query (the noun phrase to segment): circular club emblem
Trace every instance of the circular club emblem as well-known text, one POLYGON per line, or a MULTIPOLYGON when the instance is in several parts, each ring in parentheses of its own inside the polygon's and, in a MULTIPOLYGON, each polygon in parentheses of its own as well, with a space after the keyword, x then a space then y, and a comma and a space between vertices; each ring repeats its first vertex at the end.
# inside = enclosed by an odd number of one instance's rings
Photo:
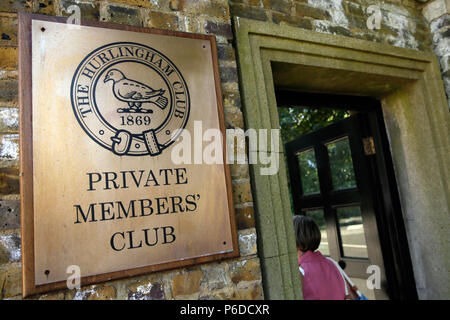
POLYGON ((189 117, 190 103, 188 88, 184 79, 177 67, 166 56, 149 46, 130 42, 117 42, 100 47, 89 54, 79 65, 73 77, 71 88, 71 96, 72 106, 76 117, 82 128, 92 139, 103 147, 118 155, 140 156, 145 155, 156 156, 175 141, 181 130, 185 128, 189 117))

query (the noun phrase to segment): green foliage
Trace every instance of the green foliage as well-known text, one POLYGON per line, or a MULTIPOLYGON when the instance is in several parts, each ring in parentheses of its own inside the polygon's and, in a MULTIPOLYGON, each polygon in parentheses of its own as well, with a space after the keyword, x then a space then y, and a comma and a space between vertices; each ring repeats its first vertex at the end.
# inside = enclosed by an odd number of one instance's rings
POLYGON ((330 161, 331 172, 333 188, 337 190, 349 188, 356 187, 356 183, 351 155, 351 152, 348 140, 347 139, 343 139, 327 145, 328 153, 330 161))
MULTIPOLYGON (((322 128, 344 119, 350 116, 349 112, 345 110, 319 109, 280 107, 278 109, 281 133, 282 139, 284 143, 294 140, 306 134, 322 128)), ((302 176, 302 184, 305 194, 319 192, 317 169, 314 152, 306 152, 301 155, 298 158, 302 176)), ((350 155, 345 147, 338 146, 331 149, 331 153, 336 157, 338 165, 333 171, 337 185, 344 185, 348 186, 349 182, 353 176, 353 168, 350 155)), ((291 206, 293 209, 292 196, 291 191, 291 206)))
POLYGON ((350 116, 349 112, 345 110, 319 109, 279 107, 278 109, 281 133, 282 137, 284 143, 288 142, 308 133, 319 129, 350 116))
POLYGON ((302 184, 303 194, 309 194, 320 193, 320 189, 316 162, 314 150, 310 150, 303 152, 297 156, 298 162, 300 168, 301 174, 301 180, 302 184))

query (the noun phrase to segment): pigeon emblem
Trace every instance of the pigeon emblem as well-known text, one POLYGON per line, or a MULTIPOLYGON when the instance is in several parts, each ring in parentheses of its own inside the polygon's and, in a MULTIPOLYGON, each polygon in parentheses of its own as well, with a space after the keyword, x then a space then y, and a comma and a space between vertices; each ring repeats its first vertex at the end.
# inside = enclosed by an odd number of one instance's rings
POLYGON ((107 73, 104 79, 104 83, 111 81, 113 82, 112 90, 115 97, 120 101, 127 102, 129 108, 120 108, 116 111, 119 113, 124 113, 128 112, 135 113, 153 113, 153 110, 149 109, 145 109, 141 106, 145 103, 151 103, 163 110, 167 107, 168 99, 164 96, 165 90, 162 89, 156 90, 145 84, 131 79, 126 78, 123 72, 117 69, 110 69, 107 73))

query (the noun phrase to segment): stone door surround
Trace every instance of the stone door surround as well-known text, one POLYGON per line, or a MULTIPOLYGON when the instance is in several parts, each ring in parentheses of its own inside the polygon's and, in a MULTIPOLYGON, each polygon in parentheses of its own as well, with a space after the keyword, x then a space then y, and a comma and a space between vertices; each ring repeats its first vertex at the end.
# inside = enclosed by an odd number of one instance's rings
MULTIPOLYGON (((450 118, 438 63, 433 53, 416 51, 337 35, 324 34, 287 26, 283 26, 235 17, 234 22, 244 114, 247 128, 262 129, 279 128, 272 63, 286 63, 298 65, 305 72, 290 84, 299 88, 327 92, 367 95, 380 99, 396 175, 418 295, 420 299, 449 297, 450 246, 447 231, 450 226, 450 163, 448 159, 450 152, 450 118)), ((302 299, 301 286, 298 273, 286 171, 280 150, 280 169, 277 175, 269 176, 260 175, 259 165, 252 165, 252 186, 255 204, 258 239, 258 248, 263 274, 264 294, 266 299, 302 299)), ((278 152, 270 150, 249 150, 249 152, 278 152)))

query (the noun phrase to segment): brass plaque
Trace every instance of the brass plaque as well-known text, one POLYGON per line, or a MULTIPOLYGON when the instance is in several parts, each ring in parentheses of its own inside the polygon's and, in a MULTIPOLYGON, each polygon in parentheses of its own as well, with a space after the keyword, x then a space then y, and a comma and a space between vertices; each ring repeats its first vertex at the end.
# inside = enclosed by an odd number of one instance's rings
POLYGON ((194 122, 201 121, 202 128, 224 130, 218 76, 214 37, 156 32, 147 29, 130 31, 94 26, 75 26, 59 22, 31 19, 32 113, 32 193, 34 238, 34 286, 65 282, 68 277, 67 268, 72 265, 80 266, 81 276, 91 282, 133 274, 119 271, 139 270, 136 274, 217 259, 238 254, 232 206, 229 174, 225 164, 173 164, 170 150, 180 141, 179 134, 182 128, 194 135, 194 122), (98 278, 92 276, 111 274, 98 278))

